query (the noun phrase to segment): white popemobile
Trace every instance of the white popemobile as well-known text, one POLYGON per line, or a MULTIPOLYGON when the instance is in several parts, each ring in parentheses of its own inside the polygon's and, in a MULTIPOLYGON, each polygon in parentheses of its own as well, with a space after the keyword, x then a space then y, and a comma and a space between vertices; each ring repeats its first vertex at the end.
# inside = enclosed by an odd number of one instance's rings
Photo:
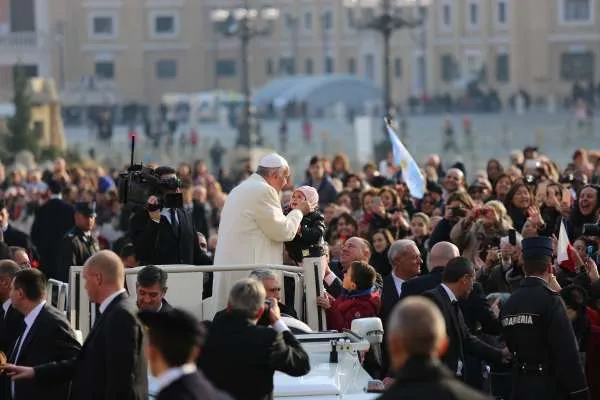
MULTIPOLYGON (((302 267, 295 267, 279 265, 200 266, 182 265, 160 266, 168 272, 169 291, 167 296, 170 304, 190 311, 201 320, 211 320, 217 311, 212 305, 217 303, 215 296, 202 301, 202 291, 205 273, 216 271, 246 271, 248 276, 253 269, 268 267, 295 281, 294 306, 300 319, 283 317, 286 323, 295 333, 296 338, 300 341, 310 358, 311 372, 303 377, 293 377, 277 372, 274 377, 274 399, 297 400, 319 399, 368 400, 377 398, 377 393, 367 393, 367 388, 381 388, 381 382, 373 380, 360 364, 360 355, 370 349, 379 357, 383 333, 382 323, 379 318, 360 319, 353 321, 351 330, 343 332, 326 331, 324 312, 316 307, 316 296, 323 293, 322 272, 322 260, 317 258, 306 259, 302 267)), ((87 335, 95 319, 96 307, 92 307, 84 287, 84 282, 81 276, 82 266, 75 266, 71 268, 69 284, 51 280, 48 292, 57 291, 53 296, 50 292, 47 298, 57 300, 56 306, 67 313, 73 327, 81 340, 87 335)), ((135 284, 140 267, 126 270, 126 285, 133 300, 136 296, 135 284)), ((150 399, 154 398, 156 383, 151 377, 149 381, 150 399)), ((227 297, 228 293, 216 293, 216 296, 227 297)))

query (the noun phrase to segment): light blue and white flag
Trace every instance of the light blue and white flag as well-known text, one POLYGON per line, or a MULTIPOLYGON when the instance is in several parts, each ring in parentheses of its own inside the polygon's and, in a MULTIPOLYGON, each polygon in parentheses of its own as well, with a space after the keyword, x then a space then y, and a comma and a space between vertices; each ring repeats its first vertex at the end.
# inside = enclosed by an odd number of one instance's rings
POLYGON ((394 130, 386 120, 386 125, 388 133, 392 146, 394 164, 400 167, 402 172, 402 177, 408 188, 411 196, 420 199, 423 197, 426 187, 426 183, 425 179, 421 173, 420 169, 416 162, 402 143, 394 130))

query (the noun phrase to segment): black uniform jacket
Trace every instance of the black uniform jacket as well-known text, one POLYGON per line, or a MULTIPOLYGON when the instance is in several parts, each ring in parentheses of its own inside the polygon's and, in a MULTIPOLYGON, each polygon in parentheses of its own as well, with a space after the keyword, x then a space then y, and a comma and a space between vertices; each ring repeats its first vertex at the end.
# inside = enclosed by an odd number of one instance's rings
MULTIPOLYGON (((513 399, 517 400, 534 398, 555 399, 587 399, 589 395, 583 370, 580 364, 575 335, 570 322, 567 317, 564 304, 560 296, 550 288, 544 280, 536 277, 527 277, 506 302, 501 311, 501 322, 503 334, 509 349, 514 354, 513 399)), ((599 377, 589 377, 594 380, 599 377)))

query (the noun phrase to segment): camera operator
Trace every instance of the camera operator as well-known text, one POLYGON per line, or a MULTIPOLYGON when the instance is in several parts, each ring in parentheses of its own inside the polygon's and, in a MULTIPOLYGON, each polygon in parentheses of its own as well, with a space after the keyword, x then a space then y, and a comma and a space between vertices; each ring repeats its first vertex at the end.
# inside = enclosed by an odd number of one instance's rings
POLYGON ((183 204, 167 204, 166 198, 170 195, 182 192, 174 169, 167 166, 162 166, 154 169, 154 173, 161 181, 162 202, 156 195, 149 196, 145 208, 139 207, 135 210, 130 222, 131 237, 134 245, 136 255, 141 265, 187 264, 198 265, 208 265, 213 262, 200 247, 197 233, 194 227, 191 214, 183 208, 183 204))

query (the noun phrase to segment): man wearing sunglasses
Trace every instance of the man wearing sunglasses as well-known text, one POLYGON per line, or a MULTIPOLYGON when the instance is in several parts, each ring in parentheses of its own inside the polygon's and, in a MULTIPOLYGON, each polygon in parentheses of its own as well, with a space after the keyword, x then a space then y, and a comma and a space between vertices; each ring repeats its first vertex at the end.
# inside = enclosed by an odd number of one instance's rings
MULTIPOLYGON (((249 277, 261 282, 266 292, 266 297, 268 301, 277 302, 282 315, 285 315, 297 318, 296 312, 293 307, 287 306, 281 302, 281 285, 279 279, 271 270, 265 269, 259 269, 252 272, 249 277)), ((256 325, 262 325, 269 326, 270 324, 268 315, 264 314, 263 315, 256 325)))

